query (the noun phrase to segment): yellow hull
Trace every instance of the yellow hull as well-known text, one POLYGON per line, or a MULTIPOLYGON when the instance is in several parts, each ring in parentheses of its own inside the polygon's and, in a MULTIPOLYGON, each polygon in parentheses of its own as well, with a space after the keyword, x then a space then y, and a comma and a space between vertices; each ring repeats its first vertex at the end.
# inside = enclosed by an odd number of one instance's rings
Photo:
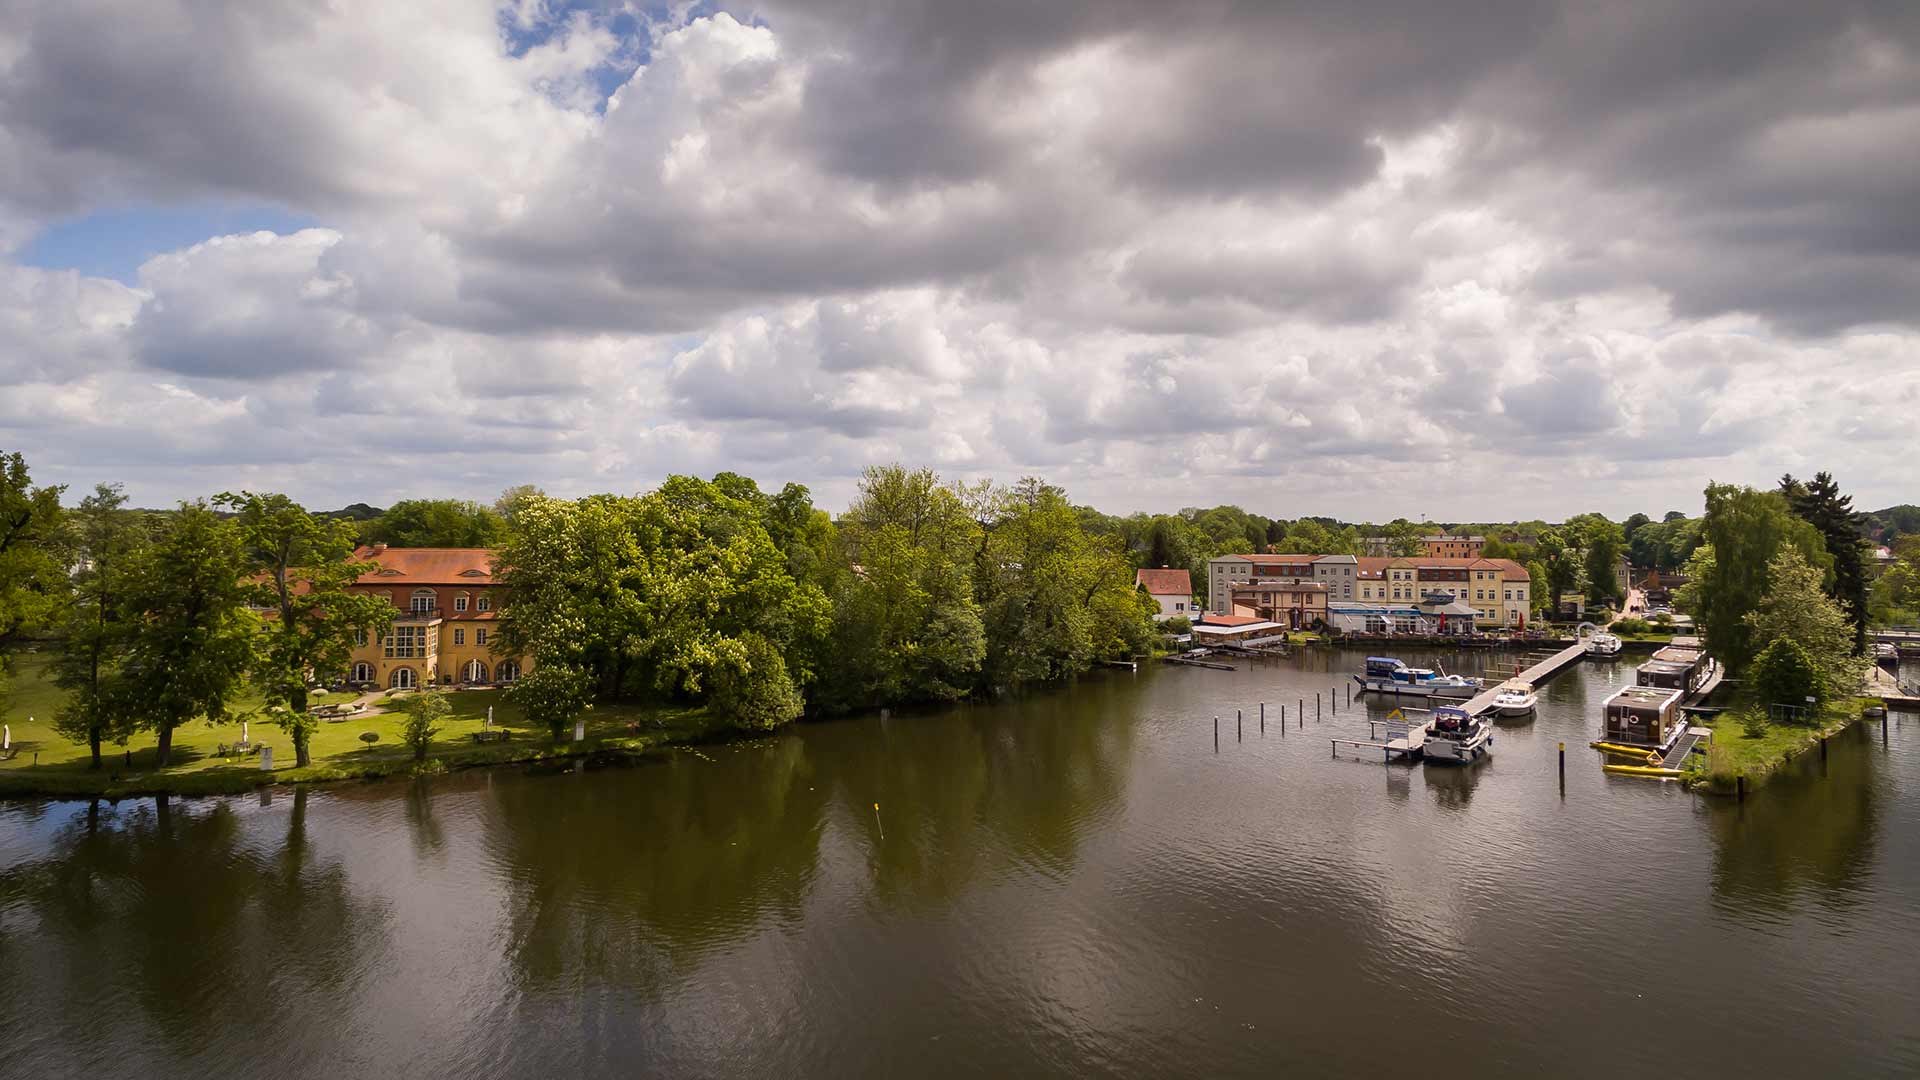
POLYGON ((1603 771, 1621 774, 1663 778, 1677 778, 1683 775, 1682 770, 1641 766, 1607 764, 1603 766, 1603 771))

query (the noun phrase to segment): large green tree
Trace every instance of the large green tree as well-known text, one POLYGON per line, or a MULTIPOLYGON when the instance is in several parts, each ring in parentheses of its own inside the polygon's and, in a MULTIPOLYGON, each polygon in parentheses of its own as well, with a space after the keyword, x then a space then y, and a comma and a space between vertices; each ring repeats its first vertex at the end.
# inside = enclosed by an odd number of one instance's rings
POLYGON ((255 682, 277 722, 292 738, 297 767, 310 765, 310 738, 318 723, 307 710, 310 683, 345 672, 357 635, 378 635, 390 628, 397 610, 378 596, 348 590, 369 567, 353 559, 355 532, 351 522, 315 517, 284 494, 224 493, 215 502, 233 512, 232 526, 244 551, 247 572, 246 599, 256 607, 272 614, 265 620, 263 646, 256 652, 255 682))
POLYGON ((414 499, 397 502, 376 518, 361 524, 360 536, 366 543, 384 543, 396 547, 474 547, 491 548, 499 545, 506 538, 506 520, 498 511, 475 502, 455 499, 414 499))
POLYGON ((1563 595, 1577 587, 1583 567, 1578 539, 1567 536, 1561 529, 1547 529, 1539 532, 1536 543, 1536 551, 1545 570, 1546 597, 1549 601, 1548 609, 1557 616, 1563 595))
POLYGON ((1818 530, 1832 559, 1832 571, 1827 591, 1843 608, 1853 629, 1854 652, 1864 652, 1869 602, 1868 598, 1867 545, 1861 535, 1863 516, 1853 510, 1851 497, 1843 495, 1831 474, 1821 471, 1811 481, 1801 482, 1788 473, 1780 482, 1780 490, 1796 515, 1818 530))
POLYGON ((65 538, 62 533, 63 514, 60 499, 64 486, 34 486, 25 458, 18 452, 0 455, 0 646, 18 635, 42 630, 55 622, 67 591, 65 538))
POLYGON ((170 764, 173 730, 195 719, 225 720, 252 667, 261 621, 246 605, 252 590, 243 580, 248 568, 237 530, 217 517, 204 503, 196 501, 163 518, 154 541, 141 551, 126 582, 125 596, 131 622, 121 680, 135 728, 156 733, 158 765, 170 764))
POLYGON ((72 602, 53 669, 54 682, 68 694, 54 720, 54 729, 68 739, 89 745, 92 769, 101 768, 103 740, 120 741, 131 727, 131 703, 120 682, 121 669, 137 625, 128 607, 129 586, 148 541, 146 526, 140 515, 125 508, 126 499, 118 485, 100 484, 69 516, 70 549, 76 559, 72 602))
POLYGON ((1769 563, 1766 593, 1744 620, 1751 631, 1751 646, 1758 653, 1777 642, 1790 641, 1805 653, 1823 682, 1822 699, 1852 694, 1859 687, 1864 665, 1855 651, 1853 627, 1842 607, 1824 592, 1822 571, 1808 563, 1804 555, 1793 545, 1783 545, 1769 563))
POLYGON ((1599 514, 1585 514, 1568 524, 1578 531, 1587 600, 1594 605, 1616 603, 1624 597, 1618 579, 1618 568, 1625 540, 1621 527, 1599 514))
POLYGON ((1709 651, 1735 672, 1743 671, 1757 651, 1748 615, 1759 607, 1770 586, 1770 566, 1783 547, 1794 546, 1809 564, 1824 575, 1832 563, 1818 530, 1794 515, 1783 495, 1736 485, 1712 483, 1705 490, 1706 511, 1702 524, 1703 539, 1713 552, 1696 568, 1707 576, 1695 580, 1688 594, 1709 651))

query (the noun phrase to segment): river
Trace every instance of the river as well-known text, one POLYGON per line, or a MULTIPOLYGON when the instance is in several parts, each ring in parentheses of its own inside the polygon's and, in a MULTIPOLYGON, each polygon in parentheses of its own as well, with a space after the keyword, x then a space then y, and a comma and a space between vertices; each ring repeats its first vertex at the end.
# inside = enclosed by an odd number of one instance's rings
MULTIPOLYGON (((1360 653, 1325 649, 1227 672, 1176 668, 1101 673, 1067 689, 1004 703, 812 724, 761 741, 671 752, 645 764, 545 773, 508 769, 228 799, 0 804, 0 1075, 15 1077, 1099 1076, 1241 1076, 1418 1073, 1435 1076, 1890 1075, 1920 1073, 1920 717, 1857 725, 1742 804, 1693 797, 1671 784, 1606 776, 1590 749, 1598 703, 1633 669, 1589 662, 1548 684, 1535 721, 1500 727, 1491 760, 1469 771, 1330 755, 1330 737, 1365 738, 1364 704, 1313 717, 1314 702, 1359 666, 1360 653), (1564 796, 1554 758, 1568 744, 1564 796)), ((1472 670, 1487 656, 1405 654, 1472 670)))

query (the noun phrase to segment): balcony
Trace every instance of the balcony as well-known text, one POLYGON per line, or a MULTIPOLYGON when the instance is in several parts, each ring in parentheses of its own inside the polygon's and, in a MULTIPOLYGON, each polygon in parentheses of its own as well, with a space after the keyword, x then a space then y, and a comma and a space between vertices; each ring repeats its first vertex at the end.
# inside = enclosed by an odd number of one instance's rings
POLYGON ((441 608, 411 608, 398 611, 395 618, 396 624, 429 623, 441 620, 445 616, 441 608))

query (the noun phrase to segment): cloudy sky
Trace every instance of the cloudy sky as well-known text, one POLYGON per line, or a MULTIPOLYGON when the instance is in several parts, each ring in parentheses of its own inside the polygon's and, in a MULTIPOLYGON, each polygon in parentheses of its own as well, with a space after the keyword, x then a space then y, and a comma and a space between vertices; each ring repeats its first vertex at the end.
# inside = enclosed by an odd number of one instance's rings
POLYGON ((1767 483, 1783 471, 1833 470, 1866 507, 1920 497, 1920 5, 1904 0, 1233 3, 1108 0, 798 0, 666 8, 537 0, 0 0, 0 447, 24 450, 40 478, 76 485, 120 479, 143 505, 239 486, 285 490, 318 506, 436 494, 486 499, 520 481, 560 494, 645 490, 669 472, 733 469, 773 484, 796 478, 839 507, 864 465, 898 460, 968 477, 1042 474, 1109 512, 1234 502, 1267 514, 1488 519, 1696 508, 1706 478, 1767 483))

